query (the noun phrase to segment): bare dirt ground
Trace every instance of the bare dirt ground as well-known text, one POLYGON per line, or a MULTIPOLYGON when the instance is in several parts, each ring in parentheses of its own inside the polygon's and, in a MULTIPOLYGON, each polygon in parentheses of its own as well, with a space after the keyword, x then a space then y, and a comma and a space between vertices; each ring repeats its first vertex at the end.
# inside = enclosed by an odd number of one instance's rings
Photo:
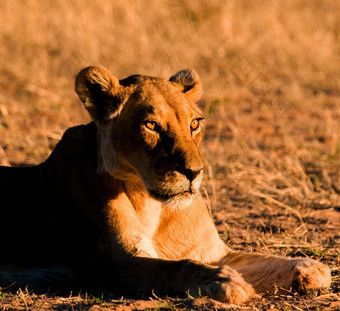
POLYGON ((231 247, 238 250, 315 258, 330 266, 332 270, 333 282, 329 290, 304 296, 289 291, 284 295, 260 296, 239 306, 222 303, 203 297, 158 297, 156 292, 152 297, 116 297, 109 293, 70 293, 70 297, 61 297, 56 293, 36 294, 27 289, 12 293, 7 289, 0 290, 0 310, 188 310, 340 310, 340 48, 340 2, 331 0, 257 1, 229 1, 209 0, 163 1, 159 0, 141 1, 130 0, 104 1, 38 1, 0 1, 0 56, 0 165, 33 165, 45 160, 67 127, 89 122, 89 117, 73 91, 74 77, 80 69, 88 65, 99 64, 106 66, 120 78, 137 73, 167 77, 182 68, 195 68, 201 77, 205 88, 205 94, 200 104, 206 115, 207 125, 202 150, 205 160, 205 178, 201 190, 209 206, 222 239, 231 247))

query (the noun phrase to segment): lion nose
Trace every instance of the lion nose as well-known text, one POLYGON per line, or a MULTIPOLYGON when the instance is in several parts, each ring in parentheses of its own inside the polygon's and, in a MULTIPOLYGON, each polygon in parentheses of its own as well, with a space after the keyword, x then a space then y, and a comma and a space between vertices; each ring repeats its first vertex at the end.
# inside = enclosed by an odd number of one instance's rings
POLYGON ((188 168, 181 169, 177 169, 177 171, 186 176, 189 181, 193 181, 197 176, 198 175, 202 172, 203 168, 204 167, 200 167, 196 169, 186 169, 188 168))

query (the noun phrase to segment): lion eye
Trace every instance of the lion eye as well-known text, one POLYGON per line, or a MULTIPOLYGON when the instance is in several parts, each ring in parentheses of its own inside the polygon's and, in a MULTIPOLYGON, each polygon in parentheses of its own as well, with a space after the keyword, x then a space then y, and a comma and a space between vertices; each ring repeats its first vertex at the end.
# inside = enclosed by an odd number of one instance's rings
POLYGON ((145 122, 145 126, 149 129, 153 131, 155 131, 157 127, 157 123, 156 122, 152 122, 149 121, 145 122))
POLYGON ((198 129, 199 125, 199 121, 200 120, 196 119, 194 120, 193 120, 190 126, 192 131, 194 131, 198 129))

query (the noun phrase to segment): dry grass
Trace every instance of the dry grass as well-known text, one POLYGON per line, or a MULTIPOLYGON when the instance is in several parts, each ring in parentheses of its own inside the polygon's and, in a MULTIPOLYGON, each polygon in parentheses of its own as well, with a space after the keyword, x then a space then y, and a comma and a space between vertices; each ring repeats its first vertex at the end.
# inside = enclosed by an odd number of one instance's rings
MULTIPOLYGON (((90 64, 100 64, 106 66, 118 77, 139 73, 166 77, 183 68, 195 68, 199 73, 207 90, 201 103, 207 117, 207 133, 202 150, 206 159, 206 176, 203 191, 210 200, 218 228, 228 244, 237 249, 316 257, 333 267, 334 284, 330 292, 319 297, 304 298, 292 295, 257 299, 242 308, 297 310, 308 308, 314 310, 339 308, 339 250, 340 214, 340 2, 333 0, 257 1, 181 0, 53 1, 40 1, 0 0, 0 55, 2 62, 0 68, 0 164, 26 165, 39 163, 46 158, 66 128, 90 120, 73 91, 74 77, 81 68, 90 64)), ((76 297, 69 300, 59 297, 52 299, 22 292, 16 295, 0 297, 0 308, 30 308, 89 309, 103 302, 93 299, 76 297)), ((157 300, 153 303, 127 300, 111 302, 111 307, 129 308, 156 307, 207 309, 227 308, 209 300, 157 300)))

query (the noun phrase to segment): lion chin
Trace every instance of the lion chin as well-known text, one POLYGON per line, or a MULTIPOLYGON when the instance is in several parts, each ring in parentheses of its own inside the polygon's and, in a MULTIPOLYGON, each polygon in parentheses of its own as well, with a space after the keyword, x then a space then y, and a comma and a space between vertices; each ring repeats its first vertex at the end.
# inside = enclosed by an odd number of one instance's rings
POLYGON ((175 208, 183 209, 191 205, 192 202, 194 198, 197 194, 194 193, 189 191, 187 191, 173 196, 163 202, 163 204, 165 207, 174 209, 175 208))
POLYGON ((172 194, 164 193, 161 191, 149 190, 150 195, 155 199, 161 202, 164 207, 173 208, 171 209, 177 208, 182 209, 187 207, 190 206, 194 198, 197 194, 197 191, 193 190, 184 191, 180 193, 172 194))

